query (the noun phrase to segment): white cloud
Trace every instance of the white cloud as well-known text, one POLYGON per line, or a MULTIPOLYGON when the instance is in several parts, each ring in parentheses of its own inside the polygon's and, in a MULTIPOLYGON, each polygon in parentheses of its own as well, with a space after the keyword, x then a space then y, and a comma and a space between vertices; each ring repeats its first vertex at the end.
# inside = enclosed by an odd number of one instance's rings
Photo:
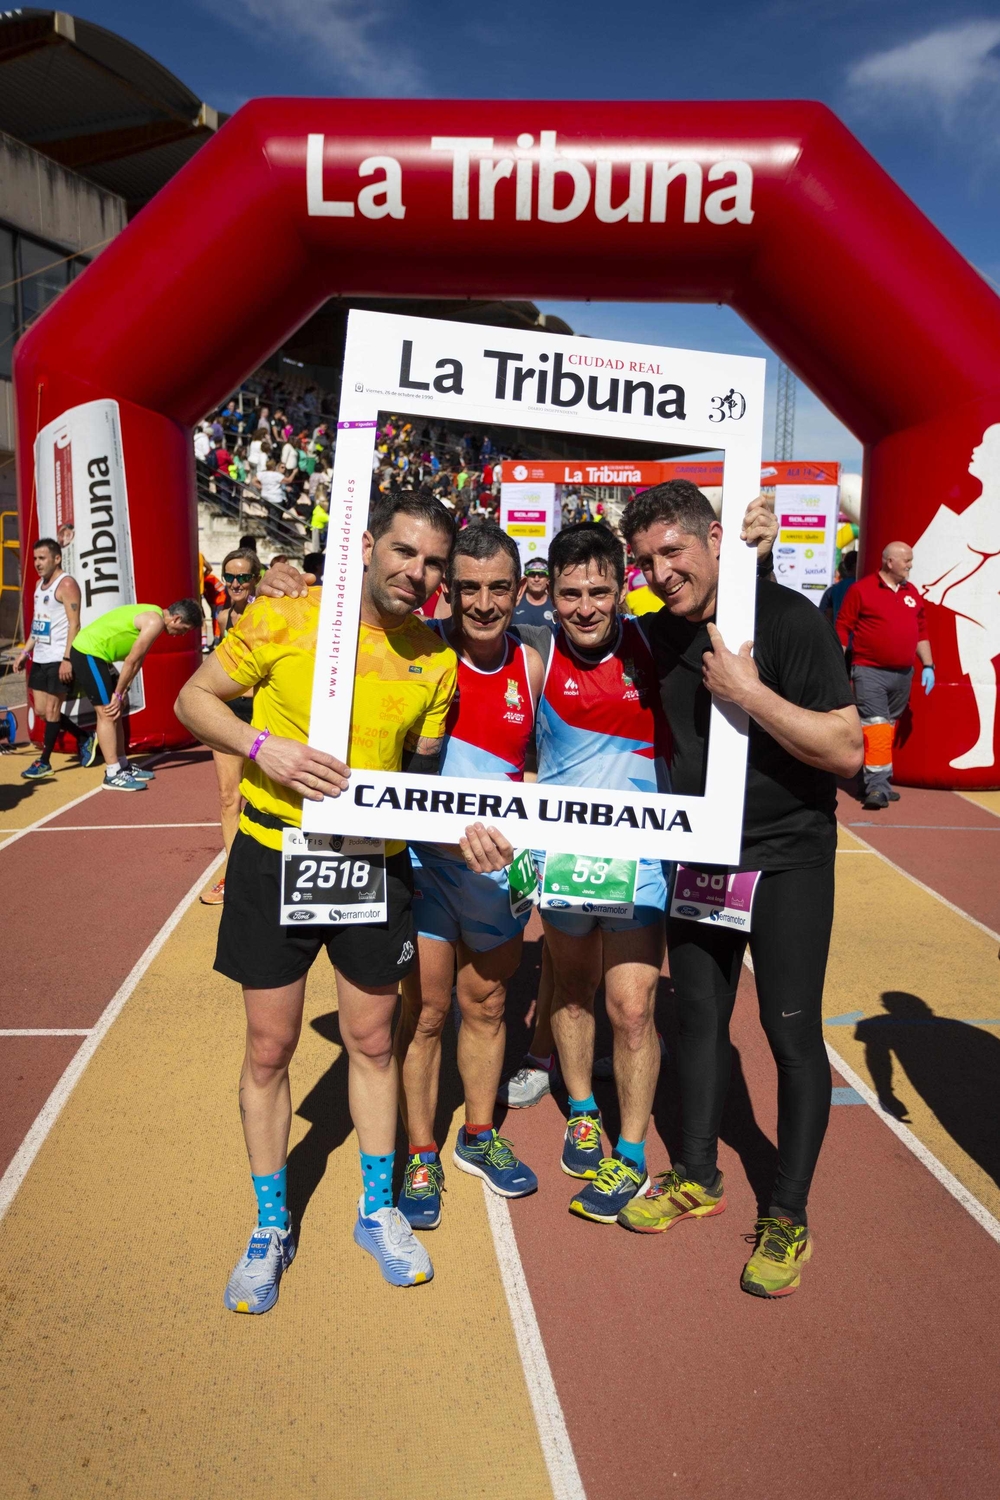
POLYGON ((957 127, 971 115, 992 114, 1000 77, 1000 60, 992 54, 1000 43, 1000 20, 969 20, 937 29, 887 50, 871 54, 851 65, 846 79, 856 103, 865 102, 882 112, 888 107, 907 112, 932 110, 946 125, 957 127))
POLYGON ((296 51, 313 77, 320 70, 329 78, 329 91, 355 92, 360 95, 391 96, 429 93, 422 70, 407 53, 400 40, 401 26, 393 25, 389 0, 234 0, 200 0, 220 18, 246 32, 256 32, 270 47, 276 42, 296 51))

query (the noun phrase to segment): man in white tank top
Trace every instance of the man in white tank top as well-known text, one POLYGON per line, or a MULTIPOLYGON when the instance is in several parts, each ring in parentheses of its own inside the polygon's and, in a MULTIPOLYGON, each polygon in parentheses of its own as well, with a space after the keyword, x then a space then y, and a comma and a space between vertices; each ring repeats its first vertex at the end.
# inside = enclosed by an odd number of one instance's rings
MULTIPOLYGON (((33 560, 39 579, 35 592, 31 631, 13 666, 18 672, 29 655, 32 659, 28 683, 36 716, 45 723, 43 747, 40 755, 22 774, 22 779, 39 780, 52 777, 51 754, 60 732, 62 708, 74 680, 69 657, 71 645, 79 630, 81 593, 77 582, 62 570, 62 551, 58 541, 42 537, 33 548, 33 560)), ((81 748, 81 758, 86 762, 86 742, 81 748)))

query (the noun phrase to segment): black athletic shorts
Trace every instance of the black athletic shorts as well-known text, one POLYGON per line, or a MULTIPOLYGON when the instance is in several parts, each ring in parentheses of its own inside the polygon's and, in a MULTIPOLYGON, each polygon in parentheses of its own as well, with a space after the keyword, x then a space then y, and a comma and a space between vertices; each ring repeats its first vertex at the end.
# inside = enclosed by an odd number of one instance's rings
POLYGON ((100 658, 83 653, 74 646, 69 651, 76 681, 87 697, 95 705, 106 705, 110 703, 118 680, 118 670, 110 663, 100 658))
POLYGON ((214 969, 250 989, 280 988, 302 977, 311 967, 324 946, 332 965, 358 986, 375 988, 389 985, 408 976, 416 957, 412 907, 413 882, 408 849, 386 859, 388 920, 381 923, 311 927, 307 930, 278 924, 282 854, 238 830, 229 858, 225 880, 225 894, 214 969))
POLYGON ((238 718, 251 725, 254 705, 253 696, 244 695, 228 701, 228 706, 238 718))
POLYGON ((67 696, 72 690, 72 683, 63 684, 59 677, 60 661, 52 661, 44 663, 33 662, 29 673, 28 686, 34 692, 40 692, 63 697, 67 696))

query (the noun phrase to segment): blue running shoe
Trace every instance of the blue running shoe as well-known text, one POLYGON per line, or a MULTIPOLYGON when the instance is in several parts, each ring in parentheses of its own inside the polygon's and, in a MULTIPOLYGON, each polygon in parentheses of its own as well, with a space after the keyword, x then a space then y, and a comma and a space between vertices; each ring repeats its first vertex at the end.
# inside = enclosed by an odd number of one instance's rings
POLYGON ((601 1121, 599 1115, 585 1113, 568 1118, 561 1160, 561 1168, 568 1176, 584 1179, 596 1179, 601 1160, 601 1121))
POLYGON ((283 1232, 274 1227, 258 1227, 252 1233, 245 1253, 232 1272, 224 1296, 224 1304, 230 1311, 254 1314, 261 1314, 271 1309, 277 1300, 281 1276, 294 1259, 296 1247, 292 1231, 283 1232))
POLYGON ((128 766, 129 773, 134 779, 146 782, 152 781, 156 777, 154 772, 134 762, 129 761, 128 766))
POLYGON ((510 1142, 499 1136, 495 1128, 487 1135, 467 1137, 464 1125, 459 1132, 453 1158, 458 1169, 482 1179, 493 1192, 505 1198, 519 1198, 535 1192, 538 1185, 536 1176, 532 1170, 517 1159, 512 1150, 510 1142))
POLYGON ((569 1212, 596 1222, 611 1224, 634 1197, 645 1192, 650 1183, 645 1169, 639 1170, 635 1164, 618 1152, 601 1160, 596 1176, 570 1203, 569 1212))
POLYGON ((35 781, 50 778, 55 774, 50 764, 39 759, 35 759, 21 774, 21 778, 30 781, 35 781))
POLYGON ((79 750, 80 762, 83 767, 88 768, 92 767, 96 762, 99 748, 96 733, 91 733, 82 743, 79 750))
POLYGON ((128 792, 146 791, 147 787, 146 781, 134 778, 130 773, 119 769, 110 777, 106 772, 102 785, 103 789, 128 792))
POLYGON ((428 1230, 438 1227, 441 1219, 441 1195, 444 1190, 444 1173, 437 1152, 415 1153, 408 1158, 397 1206, 413 1229, 428 1230))
POLYGON ((391 1285, 405 1287, 429 1282, 433 1277, 433 1268, 427 1252, 414 1237, 410 1224, 397 1207, 382 1207, 369 1216, 363 1213, 364 1197, 362 1193, 358 1203, 358 1212, 353 1235, 356 1244, 375 1258, 385 1280, 391 1285))

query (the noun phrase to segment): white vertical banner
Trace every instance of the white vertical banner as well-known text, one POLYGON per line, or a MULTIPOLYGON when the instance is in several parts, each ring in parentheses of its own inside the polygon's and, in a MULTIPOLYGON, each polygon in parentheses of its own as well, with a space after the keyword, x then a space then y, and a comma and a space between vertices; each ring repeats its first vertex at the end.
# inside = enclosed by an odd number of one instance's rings
MULTIPOLYGON (((71 407, 39 432, 35 445, 35 456, 39 536, 55 537, 63 549, 63 569, 74 577, 81 588, 81 626, 85 626, 115 607, 136 602, 127 492, 118 402, 108 398, 71 407)), ((145 706, 141 671, 128 689, 130 711, 138 712, 145 706)))
POLYGON ((517 481, 517 471, 522 465, 507 463, 504 470, 510 469, 515 477, 513 482, 503 481, 501 485, 500 526, 517 544, 523 566, 535 556, 546 558, 555 529, 556 485, 552 483, 531 483, 517 481))
POLYGON ((839 509, 839 484, 782 484, 775 487, 775 510, 780 526, 774 551, 775 575, 778 582, 798 591, 818 605, 826 588, 833 582, 834 562, 839 509))

